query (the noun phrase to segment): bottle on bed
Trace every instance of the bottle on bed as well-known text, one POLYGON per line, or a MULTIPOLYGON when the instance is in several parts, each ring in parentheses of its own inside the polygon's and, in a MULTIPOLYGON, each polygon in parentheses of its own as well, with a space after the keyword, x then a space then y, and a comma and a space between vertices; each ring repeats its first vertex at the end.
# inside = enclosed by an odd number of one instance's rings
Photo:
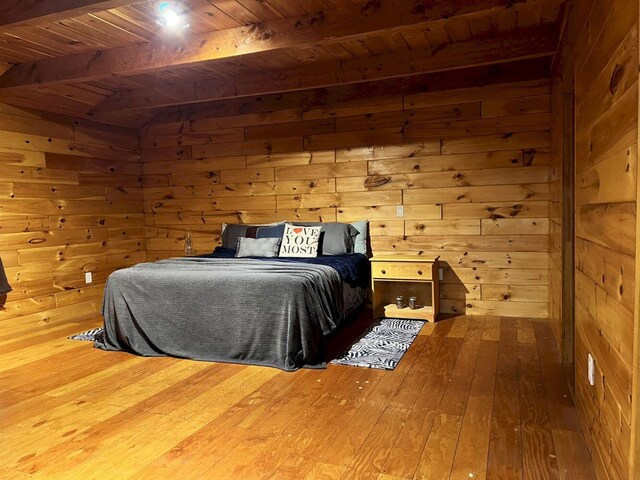
POLYGON ((187 227, 185 231, 185 245, 184 247, 186 256, 190 256, 194 254, 194 250, 193 249, 191 231, 190 227, 187 227))

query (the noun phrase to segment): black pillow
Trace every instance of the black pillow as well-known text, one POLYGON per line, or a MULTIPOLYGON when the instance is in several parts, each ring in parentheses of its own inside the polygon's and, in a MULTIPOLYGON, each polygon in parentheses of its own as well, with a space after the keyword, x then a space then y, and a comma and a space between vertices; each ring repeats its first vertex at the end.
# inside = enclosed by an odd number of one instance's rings
POLYGON ((321 226, 320 251, 320 255, 340 255, 349 253, 353 253, 355 237, 360 233, 352 224, 333 222, 326 223, 314 222, 301 222, 294 225, 307 226, 321 226))

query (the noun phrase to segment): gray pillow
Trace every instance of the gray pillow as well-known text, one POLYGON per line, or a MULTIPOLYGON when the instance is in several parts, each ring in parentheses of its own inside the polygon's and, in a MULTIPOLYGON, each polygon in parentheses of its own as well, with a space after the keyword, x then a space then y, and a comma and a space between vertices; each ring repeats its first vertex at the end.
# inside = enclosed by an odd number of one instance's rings
POLYGON ((257 228, 265 226, 270 226, 282 224, 284 222, 273 222, 275 223, 263 224, 223 224, 223 230, 221 238, 222 247, 236 249, 240 237, 256 238, 257 228))
POLYGON ((285 229, 285 224, 283 223, 278 225, 272 226, 267 226, 257 228, 256 238, 278 238, 282 239, 285 229))
POLYGON ((221 239, 223 247, 228 248, 237 248, 238 242, 239 237, 247 237, 247 231, 250 225, 244 224, 227 224, 224 229, 221 239))
POLYGON ((354 247, 353 252, 362 254, 367 255, 368 251, 367 245, 368 231, 368 221, 357 221, 350 224, 358 230, 358 234, 355 238, 354 243, 354 247))
POLYGON ((279 251, 281 240, 280 238, 260 238, 260 239, 244 237, 239 237, 235 257, 277 257, 279 251))
POLYGON ((359 232, 353 225, 345 223, 333 222, 326 223, 312 222, 301 222, 294 225, 309 226, 321 226, 320 251, 320 255, 338 255, 350 253, 354 252, 354 241, 359 232))

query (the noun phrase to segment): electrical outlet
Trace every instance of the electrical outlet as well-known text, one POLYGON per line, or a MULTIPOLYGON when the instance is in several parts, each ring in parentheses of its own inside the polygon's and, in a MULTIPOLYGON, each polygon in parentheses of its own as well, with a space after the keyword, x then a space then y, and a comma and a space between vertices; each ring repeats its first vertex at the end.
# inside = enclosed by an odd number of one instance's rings
POLYGON ((85 283, 88 284, 92 283, 92 272, 85 272, 85 283))
POLYGON ((439 280, 442 281, 444 280, 444 269, 440 268, 438 269, 439 271, 439 280))
POLYGON ((400 205, 396 207, 396 216, 401 218, 404 217, 404 206, 402 205, 400 205))
POLYGON ((595 361, 591 354, 589 352, 588 357, 588 380, 590 385, 593 386, 595 385, 595 361))

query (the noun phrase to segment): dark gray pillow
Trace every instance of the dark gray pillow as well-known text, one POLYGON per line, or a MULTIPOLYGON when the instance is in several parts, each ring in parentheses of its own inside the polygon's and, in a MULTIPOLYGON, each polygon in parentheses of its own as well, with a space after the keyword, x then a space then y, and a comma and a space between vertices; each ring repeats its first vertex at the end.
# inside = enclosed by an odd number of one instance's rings
POLYGON ((243 237, 239 237, 235 257, 277 257, 279 252, 281 240, 280 238, 260 238, 262 239, 243 237))
POLYGON ((320 255, 340 255, 354 252, 354 241, 360 232, 351 224, 335 222, 324 223, 316 222, 298 222, 294 225, 309 226, 321 226, 320 251, 320 255))
POLYGON ((272 226, 266 226, 257 228, 256 238, 260 239, 261 238, 278 238, 282 239, 285 229, 285 224, 283 223, 278 225, 272 226))
POLYGON ((222 233, 221 240, 222 246, 226 248, 237 249, 238 238, 243 237, 256 238, 258 227, 280 225, 284 222, 276 222, 274 223, 258 225, 252 224, 226 224, 222 233))
POLYGON ((246 237, 247 231, 250 225, 245 224, 227 224, 223 231, 221 240, 223 247, 233 249, 237 248, 238 242, 239 237, 246 237))

